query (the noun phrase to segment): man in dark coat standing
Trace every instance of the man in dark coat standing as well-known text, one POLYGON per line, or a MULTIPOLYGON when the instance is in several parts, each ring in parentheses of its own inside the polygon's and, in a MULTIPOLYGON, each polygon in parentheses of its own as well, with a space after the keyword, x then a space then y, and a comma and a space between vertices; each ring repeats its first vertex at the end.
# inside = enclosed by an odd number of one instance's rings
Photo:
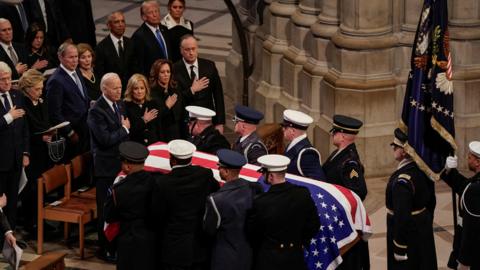
POLYGON ((203 222, 205 231, 214 237, 214 242, 212 251, 211 270, 250 270, 252 261, 252 251, 245 234, 245 224, 247 212, 251 209, 254 197, 263 191, 259 183, 248 181, 239 177, 240 170, 246 164, 246 160, 240 153, 226 149, 221 149, 216 153, 219 159, 218 168, 220 177, 227 182, 215 193, 209 196, 207 200, 205 213, 203 222))
POLYGON ((237 152, 241 154, 246 158, 248 163, 251 164, 258 165, 257 158, 261 156, 266 155, 268 151, 266 147, 257 134, 256 131, 258 123, 263 119, 264 115, 260 112, 254 109, 241 105, 235 105, 235 116, 233 120, 235 124, 234 131, 240 136, 234 144, 233 143, 232 149, 237 152))
POLYGON ((28 19, 30 24, 35 23, 42 25, 46 32, 45 40, 49 42, 47 44, 57 49, 61 44, 70 39, 71 41, 71 36, 62 13, 59 8, 58 0, 24 0, 23 3, 25 7, 27 14, 28 19))
POLYGON ((458 270, 465 270, 467 269, 476 270, 480 269, 480 261, 478 257, 477 245, 480 241, 480 153, 480 141, 473 141, 469 143, 469 150, 467 162, 469 170, 473 172, 474 176, 470 178, 463 176, 457 169, 458 164, 457 157, 448 157, 446 161, 446 171, 440 176, 460 197, 460 214, 462 218, 462 225, 461 227, 457 254, 458 270))
POLYGON ((195 106, 187 106, 185 110, 189 112, 190 119, 188 125, 191 137, 191 141, 196 147, 198 151, 207 152, 205 153, 215 154, 219 149, 230 148, 230 144, 226 138, 216 129, 212 122, 212 117, 215 117, 215 112, 209 109, 203 107, 195 106))
POLYGON ((283 123, 281 124, 283 128, 284 140, 288 142, 284 155, 293 161, 288 165, 287 173, 308 177, 317 180, 325 180, 326 178, 321 166, 321 156, 318 150, 314 148, 307 137, 306 131, 308 127, 313 121, 311 117, 304 113, 299 111, 287 109, 283 113, 283 123))
POLYGON ((225 110, 223 89, 219 75, 215 63, 209 60, 198 57, 198 44, 196 38, 188 34, 181 38, 180 45, 180 49, 182 56, 182 60, 176 62, 173 66, 173 73, 178 84, 178 88, 182 91, 186 105, 193 105, 207 108, 216 112, 216 117, 213 118, 213 123, 218 130, 223 134, 223 127, 225 123, 225 110))
POLYGON ((78 49, 74 44, 64 43, 58 48, 58 57, 61 64, 50 77, 46 84, 46 95, 48 102, 48 106, 49 118, 53 126, 67 121, 71 123, 61 131, 68 137, 65 156, 67 161, 68 160, 79 154, 89 151, 89 134, 88 127, 86 122, 90 101, 88 97, 83 77, 78 69, 78 49))
POLYGON ((100 85, 102 91, 102 95, 89 112, 87 121, 91 134, 91 150, 93 155, 94 167, 94 176, 96 183, 96 195, 98 219, 98 223, 97 227, 99 242, 99 248, 97 256, 108 261, 113 259, 113 247, 108 245, 108 243, 103 232, 104 220, 103 208, 107 196, 108 190, 121 169, 121 162, 119 158, 119 151, 118 147, 121 142, 128 140, 128 136, 130 127, 130 122, 125 116, 124 106, 120 101, 122 88, 121 81, 117 74, 113 73, 107 73, 102 78, 100 85))
POLYGON ((144 23, 133 33, 132 38, 135 48, 135 54, 139 62, 140 72, 147 77, 149 77, 152 64, 159 59, 170 59, 170 41, 167 27, 160 24, 161 20, 161 16, 159 4, 155 1, 146 1, 141 4, 140 13, 141 17, 144 23))
POLYGON ((129 79, 134 73, 139 72, 139 69, 137 61, 137 57, 135 54, 133 41, 124 35, 126 27, 125 18, 123 13, 119 11, 115 11, 108 16, 107 25, 111 33, 98 43, 95 49, 95 73, 100 77, 109 72, 113 72, 118 74, 122 81, 123 89, 126 89, 127 83, 129 79))
POLYGON ((149 153, 147 147, 139 143, 130 141, 126 141, 119 145, 119 152, 122 165, 122 171, 125 175, 118 176, 112 187, 112 194, 108 198, 105 204, 105 210, 106 222, 110 223, 115 222, 119 222, 120 226, 120 231, 117 237, 117 270, 129 270, 133 269, 152 270, 156 269, 155 264, 155 239, 151 224, 149 221, 150 213, 150 208, 151 192, 153 185, 153 179, 150 173, 144 171, 144 163, 149 153))
POLYGON ((2 209, 7 205, 7 198, 5 194, 3 194, 0 198, 0 234, 4 236, 4 241, 7 241, 12 247, 16 245, 16 239, 13 234, 13 232, 8 222, 6 215, 4 214, 2 209))
MULTIPOLYGON (((399 163, 397 169, 390 178, 386 190, 387 226, 387 264, 389 270, 429 270, 437 269, 437 264, 432 223, 433 216, 428 208, 429 199, 431 190, 428 185, 427 181, 431 181, 419 168, 412 158, 405 152, 404 147, 408 139, 407 135, 397 128, 395 131, 395 136, 394 140, 391 144, 394 152, 394 157, 399 163)), ((346 269, 362 269, 358 267, 353 268, 343 268, 346 269)))
POLYGON ((27 52, 23 44, 15 42, 13 42, 13 31, 12 26, 9 20, 0 17, 0 61, 7 63, 12 71, 12 79, 17 80, 28 68, 27 63, 27 52))
MULTIPOLYGON (((363 202, 367 194, 367 188, 364 176, 364 168, 361 162, 356 148, 355 141, 356 135, 363 124, 360 120, 346 116, 340 115, 334 115, 333 120, 333 126, 330 132, 332 137, 333 143, 337 148, 328 158, 323 165, 323 169, 326 175, 326 181, 330 183, 339 185, 348 188, 357 194, 363 202)), ((338 269, 361 269, 366 270, 370 268, 368 244, 366 241, 360 240, 342 256, 343 261, 338 269)))
POLYGON ((168 143, 168 150, 170 154, 170 164, 172 168, 171 173, 156 176, 153 192, 151 209, 157 231, 159 247, 159 257, 163 270, 209 270, 209 253, 210 249, 207 236, 202 230, 202 221, 205 210, 205 204, 208 195, 218 190, 219 184, 215 179, 211 170, 198 166, 193 166, 191 162, 195 147, 192 143, 184 140, 173 140, 168 143))
POLYGON ((24 5, 22 0, 17 0, 13 1, 0 1, 0 17, 8 20, 11 22, 14 35, 13 38, 13 42, 24 43, 25 39, 25 34, 27 29, 29 25, 29 21, 28 21, 26 9, 24 5))
POLYGON ((2 152, 0 156, 0 194, 5 194, 8 198, 8 202, 5 209, 5 213, 8 219, 10 226, 14 230, 16 226, 16 219, 19 185, 22 169, 30 164, 29 153, 29 132, 26 119, 25 120, 24 101, 23 93, 11 89, 12 83, 12 72, 9 66, 5 62, 0 62, 0 98, 1 102, 0 113, 0 148, 2 152))
POLYGON ((254 252, 253 270, 306 270, 307 266, 304 260, 304 253, 303 246, 307 246, 311 238, 319 231, 320 223, 316 207, 307 188, 299 186, 286 182, 285 175, 290 159, 281 155, 264 155, 257 160, 263 166, 260 170, 267 184, 271 185, 268 191, 255 198, 252 208, 247 218, 246 226, 247 234, 252 244, 254 252))

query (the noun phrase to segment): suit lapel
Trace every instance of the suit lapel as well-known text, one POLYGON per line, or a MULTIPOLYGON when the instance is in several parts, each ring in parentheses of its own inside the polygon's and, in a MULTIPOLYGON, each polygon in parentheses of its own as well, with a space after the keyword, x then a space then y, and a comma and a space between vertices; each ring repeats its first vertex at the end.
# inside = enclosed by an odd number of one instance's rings
MULTIPOLYGON (((79 92, 80 90, 77 85, 73 79, 63 68, 59 67, 57 68, 59 71, 64 77, 66 82, 67 82, 71 85, 66 87, 72 90, 80 99, 85 101, 86 99, 86 95, 87 95, 84 90, 85 99, 79 92)), ((78 73, 76 74, 79 76, 81 76, 81 72, 80 74, 78 69, 74 71, 78 73)), ((82 82, 82 80, 80 80, 80 83, 82 83, 82 87, 85 89, 86 87, 82 82)))
POLYGON ((120 121, 113 110, 112 109, 103 96, 101 96, 101 98, 96 102, 100 102, 99 105, 106 113, 111 119, 112 120, 118 124, 120 124, 120 121))

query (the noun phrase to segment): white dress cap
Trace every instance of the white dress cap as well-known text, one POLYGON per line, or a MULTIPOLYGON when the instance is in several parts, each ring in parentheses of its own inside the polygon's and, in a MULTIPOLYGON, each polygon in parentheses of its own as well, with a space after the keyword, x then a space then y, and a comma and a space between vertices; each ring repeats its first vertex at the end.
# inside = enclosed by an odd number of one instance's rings
POLYGON ((283 114, 284 122, 294 124, 290 126, 297 127, 302 127, 306 128, 307 127, 312 123, 313 123, 313 118, 306 114, 302 112, 294 110, 288 109, 283 112, 283 114))
POLYGON ((196 150, 196 146, 193 144, 185 140, 178 139, 174 140, 173 140, 168 143, 168 150, 170 154, 179 159, 186 159, 191 158, 193 154, 196 150))
POLYGON ((189 113, 189 117, 191 118, 195 118, 199 120, 210 120, 216 115, 215 111, 209 109, 204 107, 196 106, 187 106, 186 109, 189 113))
POLYGON ((469 143, 469 148, 470 152, 478 158, 480 158, 480 142, 478 141, 473 141, 469 143))
POLYGON ((271 154, 269 155, 264 155, 258 158, 257 161, 261 166, 263 171, 276 172, 285 171, 290 163, 290 159, 288 157, 281 155, 275 154, 271 154))

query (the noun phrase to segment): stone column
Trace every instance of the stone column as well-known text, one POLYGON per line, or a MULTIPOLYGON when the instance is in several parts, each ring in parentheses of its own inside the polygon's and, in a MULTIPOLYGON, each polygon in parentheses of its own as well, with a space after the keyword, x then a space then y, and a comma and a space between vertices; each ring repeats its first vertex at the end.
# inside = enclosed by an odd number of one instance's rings
POLYGON ((322 96, 320 104, 321 112, 325 118, 330 118, 335 114, 343 114, 355 117, 363 121, 364 125, 357 139, 357 145, 368 176, 387 175, 393 166, 393 160, 386 150, 390 141, 399 116, 393 104, 397 97, 396 86, 397 82, 393 71, 395 50, 397 39, 393 32, 393 1, 375 0, 342 0, 340 8, 342 12, 339 30, 332 37, 333 45, 329 54, 330 67, 322 83, 322 96))

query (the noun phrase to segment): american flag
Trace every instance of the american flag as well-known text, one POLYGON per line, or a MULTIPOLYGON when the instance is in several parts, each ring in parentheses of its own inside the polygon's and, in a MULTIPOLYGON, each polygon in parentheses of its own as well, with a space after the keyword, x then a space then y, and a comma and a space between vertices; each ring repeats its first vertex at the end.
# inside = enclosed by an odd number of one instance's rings
MULTIPOLYGON (((364 239, 371 235, 371 228, 369 219, 365 209, 359 197, 348 189, 339 186, 294 175, 287 174, 287 181, 297 185, 304 186, 308 188, 316 205, 321 225, 318 234, 310 240, 310 245, 305 248, 305 260, 310 270, 335 269, 342 261, 340 254, 340 249, 355 240, 359 235, 357 231, 361 231, 364 239)), ((169 155, 166 143, 159 142, 149 146, 150 154, 145 163, 145 170, 155 172, 161 171, 165 173, 171 170, 169 163, 169 155)), ((218 158, 214 155, 199 152, 195 152, 192 159, 192 164, 212 169, 214 175, 217 180, 222 182, 217 169, 218 158)), ((246 164, 242 169, 240 173, 241 177, 250 181, 257 181, 262 175, 256 171, 260 168, 250 164, 246 164)))

